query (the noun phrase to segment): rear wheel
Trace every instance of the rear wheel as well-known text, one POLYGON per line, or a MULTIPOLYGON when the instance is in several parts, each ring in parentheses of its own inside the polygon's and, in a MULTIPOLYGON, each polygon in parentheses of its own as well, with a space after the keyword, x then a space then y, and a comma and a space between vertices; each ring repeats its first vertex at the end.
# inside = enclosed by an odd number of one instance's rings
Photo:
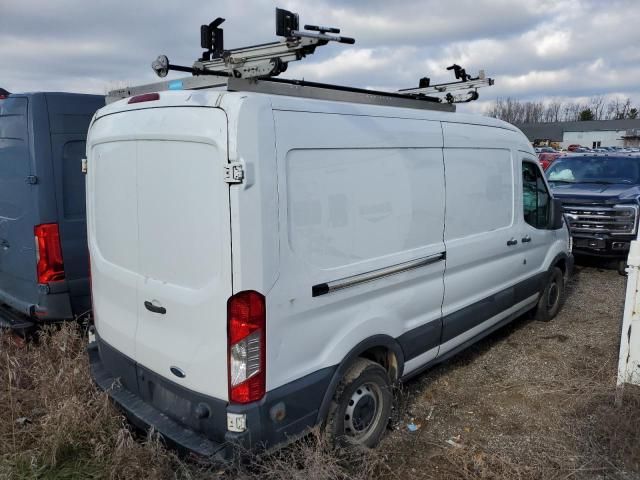
POLYGON ((549 276, 544 290, 538 302, 534 316, 536 320, 547 322, 553 319, 559 311, 564 301, 564 276, 562 271, 559 267, 554 267, 549 276))
POLYGON ((370 360, 358 358, 345 374, 337 388, 329 412, 326 425, 326 432, 336 446, 353 445, 359 445, 372 448, 378 444, 384 433, 390 417, 393 398, 391 392, 391 386, 387 372, 382 366, 370 360))

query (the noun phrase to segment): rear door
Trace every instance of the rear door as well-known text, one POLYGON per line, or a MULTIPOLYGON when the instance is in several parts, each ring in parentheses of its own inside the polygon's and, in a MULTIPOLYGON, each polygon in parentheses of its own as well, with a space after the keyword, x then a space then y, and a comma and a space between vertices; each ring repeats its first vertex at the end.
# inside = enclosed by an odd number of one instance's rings
POLYGON ((32 190, 37 187, 28 182, 28 177, 33 174, 31 170, 28 113, 29 98, 12 96, 0 101, 0 303, 6 303, 28 314, 28 304, 35 303, 37 294, 35 285, 36 265, 34 236, 35 198, 32 190))
POLYGON ((89 164, 94 184, 88 189, 90 251, 92 256, 92 276, 97 329, 102 338, 143 366, 190 389, 222 399, 227 397, 226 362, 226 303, 232 291, 229 189, 223 178, 223 167, 227 160, 227 119, 222 109, 173 106, 169 108, 151 108, 107 115, 97 120, 91 134, 90 147, 93 151, 89 164))
POLYGON ((65 277, 69 290, 71 303, 75 314, 80 314, 90 307, 89 295, 87 237, 86 218, 85 179, 81 169, 81 161, 86 155, 86 138, 88 126, 95 111, 104 105, 103 97, 71 94, 47 94, 47 104, 49 112, 50 135, 53 169, 56 186, 56 198, 61 247, 64 261, 65 277))

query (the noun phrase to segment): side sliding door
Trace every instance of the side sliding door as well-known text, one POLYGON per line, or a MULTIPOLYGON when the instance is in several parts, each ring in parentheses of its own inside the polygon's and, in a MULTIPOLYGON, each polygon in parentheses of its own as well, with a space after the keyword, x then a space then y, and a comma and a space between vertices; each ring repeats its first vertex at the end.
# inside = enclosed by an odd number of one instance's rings
POLYGON ((446 186, 445 240, 447 255, 445 274, 445 291, 443 305, 443 323, 440 356, 457 347, 520 310, 523 306, 516 302, 516 281, 520 259, 519 225, 514 215, 519 171, 519 158, 517 167, 510 143, 510 130, 474 125, 444 123, 444 155, 446 186))

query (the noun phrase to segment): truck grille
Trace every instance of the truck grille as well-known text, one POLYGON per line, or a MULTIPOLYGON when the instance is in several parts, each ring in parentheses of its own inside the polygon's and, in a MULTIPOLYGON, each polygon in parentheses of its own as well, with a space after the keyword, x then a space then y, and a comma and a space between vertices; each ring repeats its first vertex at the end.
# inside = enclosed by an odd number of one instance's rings
POLYGON ((636 233, 636 224, 638 207, 634 205, 622 205, 611 207, 570 206, 564 205, 564 212, 569 224, 572 233, 589 233, 591 234, 598 233, 614 235, 627 235, 636 233))

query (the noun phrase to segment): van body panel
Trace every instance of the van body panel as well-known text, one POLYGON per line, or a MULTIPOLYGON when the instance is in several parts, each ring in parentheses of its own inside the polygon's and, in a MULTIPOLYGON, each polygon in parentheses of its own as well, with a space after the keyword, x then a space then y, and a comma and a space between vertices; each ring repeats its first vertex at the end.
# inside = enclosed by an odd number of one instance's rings
POLYGON ((88 211, 96 328, 107 343, 145 367, 188 389, 223 400, 227 398, 226 335, 226 301, 232 295, 229 190, 223 178, 223 167, 227 160, 226 114, 218 108, 176 107, 145 108, 99 117, 94 123, 89 144, 88 211), (153 309, 165 309, 163 314, 153 309))
POLYGON ((444 204, 444 169, 442 159, 442 135, 439 123, 419 120, 288 111, 275 111, 280 213, 280 266, 282 273, 267 297, 268 338, 274 338, 268 348, 267 386, 274 388, 312 372, 320 366, 336 365, 357 344, 374 332, 396 338, 413 329, 430 325, 431 339, 424 339, 423 351, 429 350, 440 335, 444 261, 383 278, 324 296, 312 297, 312 286, 390 267, 414 259, 444 252, 443 232, 444 204))
POLYGON ((271 99, 266 96, 256 96, 246 99, 233 95, 223 95, 219 106, 227 113, 229 134, 229 162, 240 162, 244 166, 245 177, 242 183, 230 186, 230 203, 233 240, 232 244, 234 293, 245 290, 252 290, 268 294, 280 274, 280 255, 278 221, 278 211, 279 199, 275 143, 275 127, 271 99))

